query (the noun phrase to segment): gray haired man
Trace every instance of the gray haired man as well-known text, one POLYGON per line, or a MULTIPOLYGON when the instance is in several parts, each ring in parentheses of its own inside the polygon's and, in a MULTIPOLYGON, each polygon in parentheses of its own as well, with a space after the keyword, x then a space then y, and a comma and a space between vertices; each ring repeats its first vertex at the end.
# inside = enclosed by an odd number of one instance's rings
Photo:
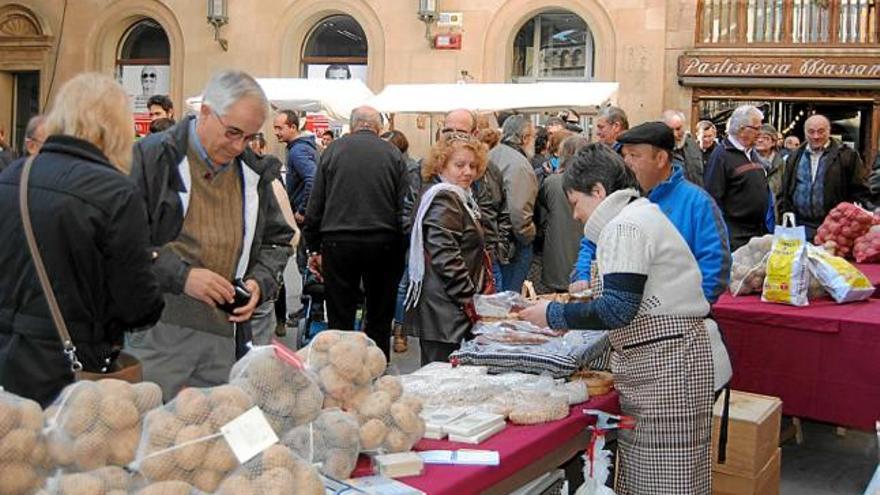
POLYGON ((251 76, 241 71, 224 71, 214 75, 205 88, 199 114, 185 118, 166 132, 147 136, 135 145, 132 175, 142 193, 147 210, 155 269, 165 295, 166 307, 160 323, 148 331, 132 334, 127 347, 144 364, 144 379, 159 383, 167 400, 185 386, 214 386, 225 382, 236 357, 236 332, 241 332, 257 305, 276 296, 282 271, 291 252, 292 230, 284 218, 272 190, 272 174, 249 149, 248 142, 259 132, 268 115, 268 103, 262 90, 251 76), (234 281, 244 287, 251 296, 236 309, 221 310, 217 307, 237 300, 234 281))
POLYGON ((688 131, 687 120, 683 112, 676 110, 667 110, 662 113, 662 121, 673 130, 675 145, 672 156, 673 160, 673 164, 682 167, 686 179, 695 184, 701 186, 703 185, 703 157, 700 149, 688 131))

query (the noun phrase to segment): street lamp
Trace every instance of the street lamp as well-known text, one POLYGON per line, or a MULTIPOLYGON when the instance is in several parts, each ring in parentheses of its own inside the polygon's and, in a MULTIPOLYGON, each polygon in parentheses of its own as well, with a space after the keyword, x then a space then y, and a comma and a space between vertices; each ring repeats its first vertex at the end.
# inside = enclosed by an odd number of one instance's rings
POLYGON ((227 0, 208 0, 208 13, 207 18, 208 22, 214 29, 214 38, 220 45, 223 51, 228 51, 228 44, 227 40, 220 37, 220 28, 228 23, 229 20, 227 12, 228 6, 227 0))

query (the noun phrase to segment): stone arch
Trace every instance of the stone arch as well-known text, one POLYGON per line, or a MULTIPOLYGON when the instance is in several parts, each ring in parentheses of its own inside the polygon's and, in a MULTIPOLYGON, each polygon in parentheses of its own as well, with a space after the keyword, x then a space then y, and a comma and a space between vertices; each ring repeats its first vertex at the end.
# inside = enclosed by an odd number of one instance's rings
POLYGON ((131 26, 143 19, 150 18, 159 24, 167 35, 170 47, 170 96, 175 104, 175 108, 183 109, 184 67, 184 37, 178 20, 170 9, 157 0, 120 0, 101 12, 95 20, 86 40, 86 69, 114 75, 118 48, 123 36, 131 26))
POLYGON ((59 49, 53 45, 51 29, 44 16, 39 14, 38 11, 16 3, 0 6, 0 51, 3 55, 0 59, 0 71, 39 71, 39 85, 40 91, 39 98, 41 111, 47 101, 49 88, 55 68, 52 62, 52 51, 59 49))
POLYGON ((332 15, 349 15, 360 24, 367 38, 368 53, 367 55, 368 85, 374 92, 384 87, 385 42, 382 24, 373 8, 364 0, 326 0, 319 2, 307 0, 296 0, 281 14, 273 37, 275 46, 280 46, 280 56, 273 60, 270 70, 278 77, 291 77, 300 75, 302 63, 302 50, 307 37, 317 23, 323 19, 332 15))
POLYGON ((0 37, 9 38, 42 38, 48 35, 47 29, 41 19, 31 10, 19 4, 10 4, 0 8, 0 37))
POLYGON ((513 66, 513 47, 514 39, 519 31, 530 19, 544 11, 558 9, 567 10, 581 17, 587 24, 593 34, 595 64, 594 79, 598 81, 614 81, 616 74, 616 35, 610 15, 599 0, 507 0, 499 9, 487 27, 483 45, 484 49, 482 82, 506 82, 510 80, 513 66))

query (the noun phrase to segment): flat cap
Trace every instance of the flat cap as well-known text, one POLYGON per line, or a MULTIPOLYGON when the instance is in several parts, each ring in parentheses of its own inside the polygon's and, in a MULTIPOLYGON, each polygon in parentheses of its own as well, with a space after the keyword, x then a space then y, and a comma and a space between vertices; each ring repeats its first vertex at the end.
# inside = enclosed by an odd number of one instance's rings
POLYGON ((641 124, 632 128, 618 136, 618 142, 624 144, 649 144, 662 149, 673 150, 675 146, 675 140, 673 130, 663 122, 655 121, 641 124))

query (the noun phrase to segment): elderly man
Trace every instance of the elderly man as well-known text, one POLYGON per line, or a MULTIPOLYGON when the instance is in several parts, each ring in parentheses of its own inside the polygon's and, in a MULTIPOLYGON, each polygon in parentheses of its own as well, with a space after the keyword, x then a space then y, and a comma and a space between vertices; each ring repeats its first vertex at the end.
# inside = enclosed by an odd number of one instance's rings
POLYGON ((867 180, 870 173, 858 153, 830 136, 830 122, 828 118, 816 113, 806 120, 804 126, 806 137, 806 143, 793 153, 785 168, 780 195, 780 212, 794 212, 798 223, 806 227, 808 240, 812 240, 818 227, 822 222, 829 211, 842 202, 858 202, 868 208, 873 208, 872 200, 867 180))
POLYGON ((704 177, 705 188, 715 200, 721 210, 727 225, 733 252, 754 237, 772 232, 775 219, 772 197, 769 188, 767 176, 753 147, 760 131, 763 114, 755 106, 743 105, 734 110, 728 123, 728 136, 720 143, 721 148, 713 153, 704 177))
POLYGON ((127 348, 144 364, 144 379, 158 383, 168 401, 186 386, 213 386, 227 382, 230 368, 242 350, 249 320, 258 303, 275 298, 281 273, 289 256, 292 231, 282 214, 272 190, 272 174, 249 149, 248 142, 259 132, 267 117, 268 103, 262 89, 250 75, 239 71, 222 71, 213 76, 203 92, 203 101, 197 116, 189 116, 164 133, 150 135, 135 144, 132 175, 146 203, 155 270, 165 295, 166 307, 160 322, 148 331, 131 334, 127 348))
POLYGON ((305 217, 304 230, 310 270, 324 277, 328 322, 332 329, 353 329, 363 284, 366 309, 365 331, 389 358, 391 328, 395 308, 396 290, 402 274, 405 250, 402 223, 403 200, 408 188, 406 163, 398 148, 379 137, 382 126, 382 117, 374 108, 364 106, 353 109, 350 121, 351 133, 334 141, 321 156, 305 217))
POLYGON ((534 152, 535 129, 529 119, 522 115, 513 115, 503 123, 501 143, 490 151, 489 160, 501 171, 515 245, 515 252, 508 262, 501 265, 503 289, 520 292, 527 277, 533 254, 533 242, 536 236, 536 226, 534 222, 534 211, 538 190, 538 182, 529 160, 534 152))
POLYGON ((47 137, 47 132, 45 126, 46 117, 43 115, 36 115, 29 120, 25 132, 25 145, 27 156, 32 156, 38 153, 47 137))
POLYGON ((662 113, 662 121, 673 130, 675 141, 675 147, 673 151, 673 162, 682 168, 686 179, 697 185, 702 186, 703 180, 703 157, 700 149, 688 131, 687 126, 687 120, 683 112, 676 110, 667 110, 662 113))
POLYGON ((614 106, 609 106, 602 109, 598 114, 596 122, 595 134, 598 141, 610 146, 619 153, 622 145, 617 142, 617 137, 629 128, 628 120, 625 113, 621 108, 614 106))

